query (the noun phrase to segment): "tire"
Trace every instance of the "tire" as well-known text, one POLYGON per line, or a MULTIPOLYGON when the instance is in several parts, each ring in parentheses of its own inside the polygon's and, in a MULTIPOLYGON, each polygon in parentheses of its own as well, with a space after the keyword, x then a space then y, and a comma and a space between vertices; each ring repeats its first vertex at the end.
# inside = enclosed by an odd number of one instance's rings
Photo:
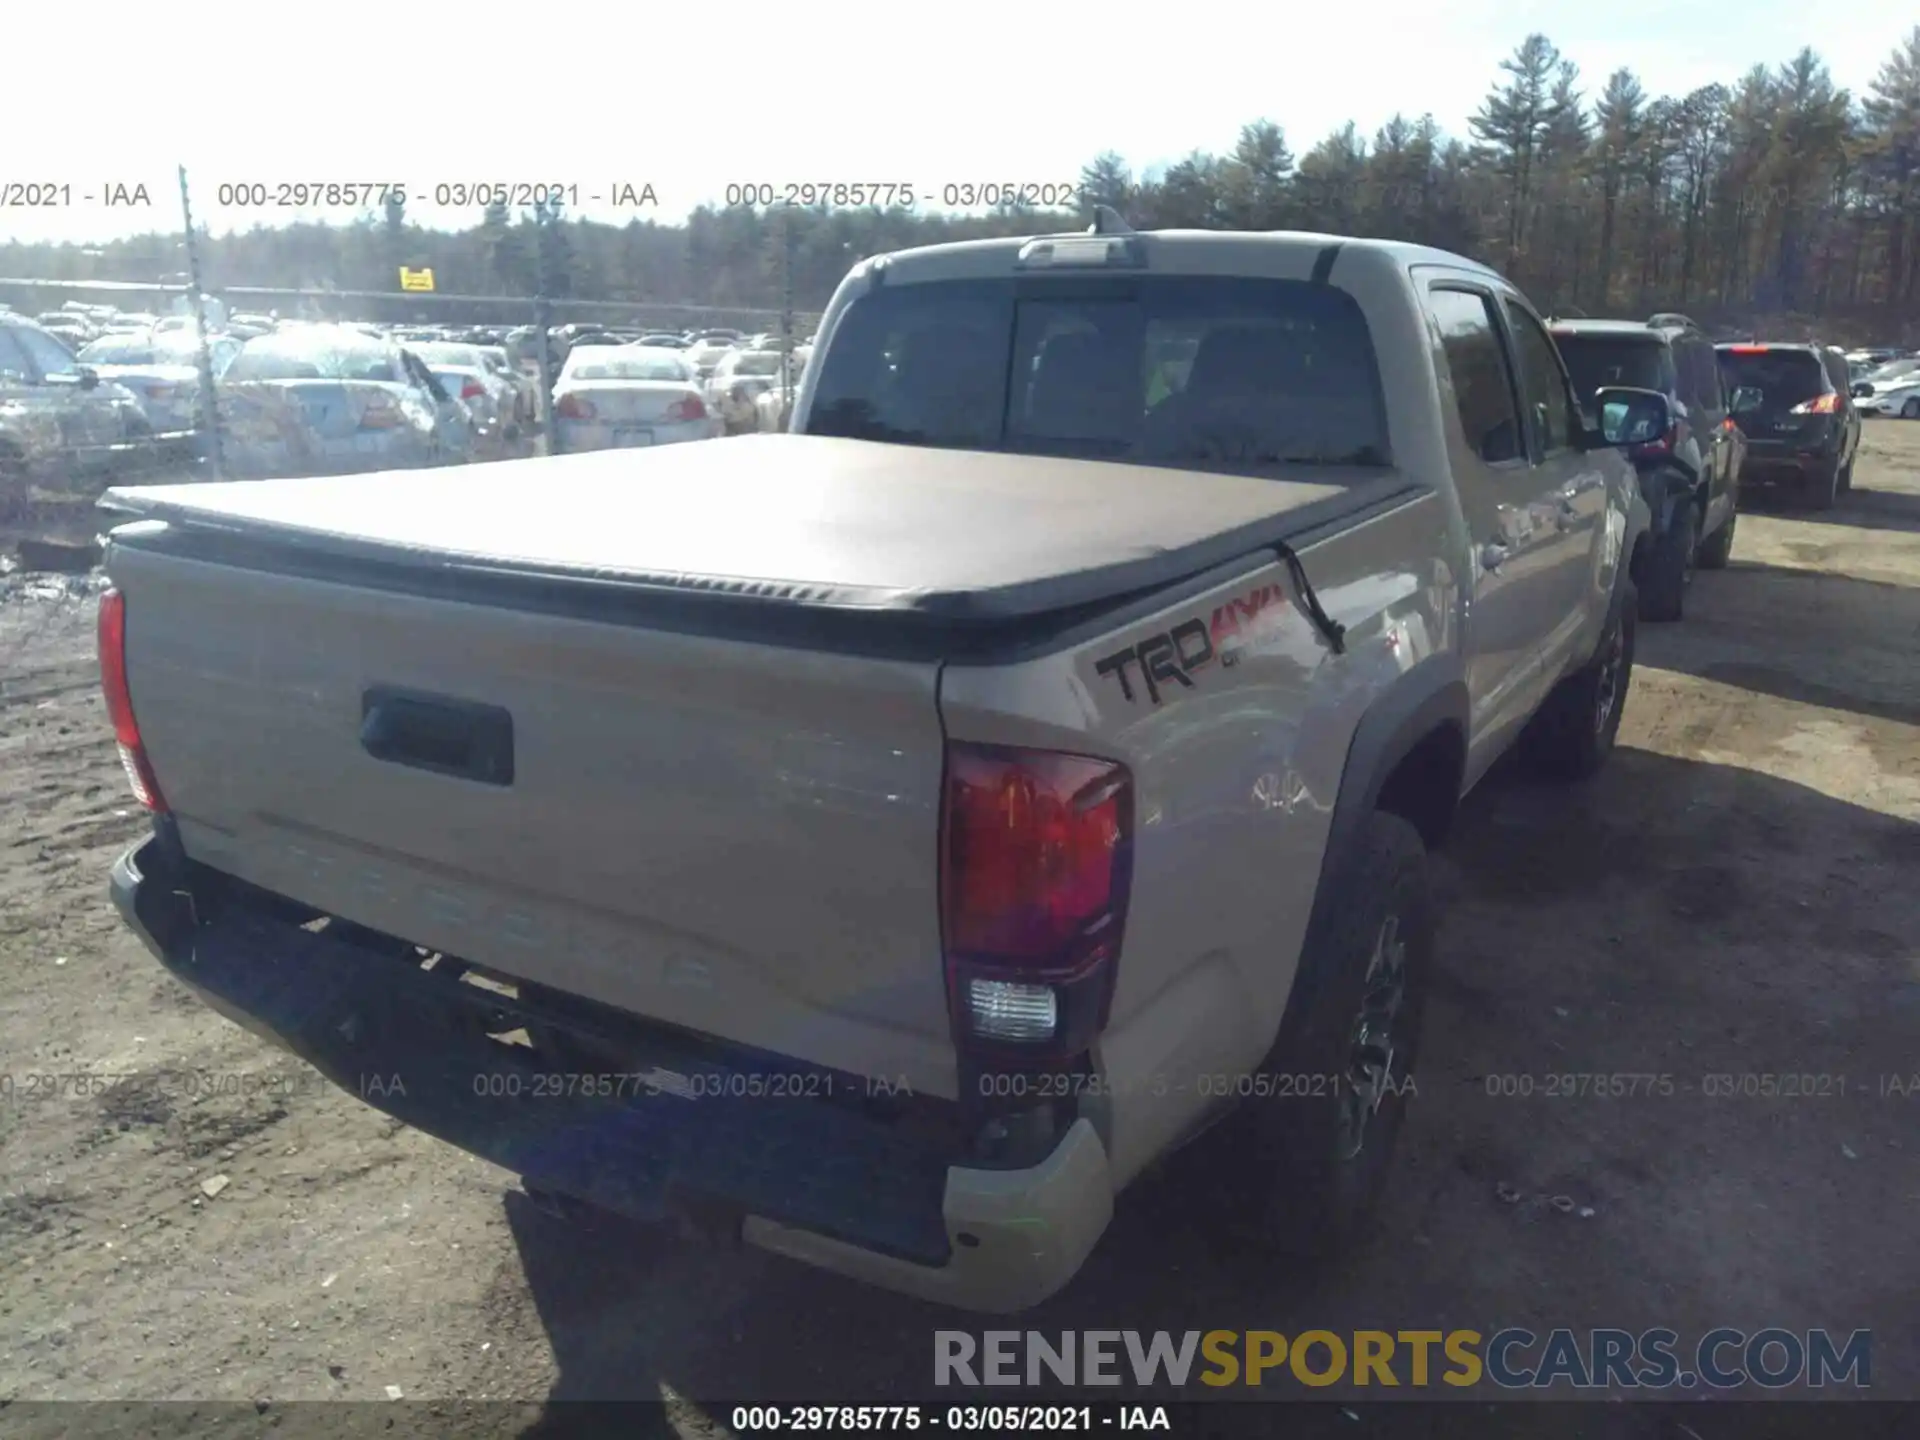
POLYGON ((1415 827, 1398 816, 1377 812, 1368 817, 1350 861, 1327 882, 1300 958, 1298 975, 1317 977, 1317 983, 1294 991, 1268 1059, 1253 1078, 1255 1091, 1226 1122, 1223 1152, 1262 1247, 1296 1266, 1336 1259, 1364 1237, 1387 1181, 1392 1153, 1406 1114, 1437 927, 1437 913, 1425 847, 1415 827))
POLYGON ((1612 752, 1630 688, 1639 605, 1635 584, 1624 579, 1593 657, 1582 669, 1564 678, 1549 695, 1528 726, 1522 743, 1537 773, 1560 781, 1582 781, 1598 774, 1612 752))
POLYGON ((1655 541, 1641 580, 1639 595, 1639 619, 1655 622, 1677 621, 1683 618, 1685 595, 1692 578, 1699 542, 1699 511, 1689 500, 1681 505, 1665 532, 1655 541))
POLYGON ((1901 418, 1911 420, 1920 420, 1920 397, 1909 398, 1904 404, 1900 412, 1901 418))
POLYGON ((1733 547, 1738 516, 1737 508, 1729 515, 1724 524, 1702 543, 1696 558, 1696 564, 1703 569, 1716 570, 1724 568, 1730 560, 1733 547))
POLYGON ((1841 490, 1840 473, 1841 468, 1836 457, 1833 469, 1829 473, 1812 479, 1802 493, 1808 509, 1823 511, 1834 508, 1841 490))

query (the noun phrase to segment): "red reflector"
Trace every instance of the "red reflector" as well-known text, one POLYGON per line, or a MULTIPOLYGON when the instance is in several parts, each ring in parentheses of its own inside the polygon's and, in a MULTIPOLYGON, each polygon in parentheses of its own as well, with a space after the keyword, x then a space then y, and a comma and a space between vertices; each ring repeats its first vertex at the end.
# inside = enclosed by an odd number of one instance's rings
POLYGON ((137 801, 150 810, 163 813, 167 808, 144 750, 131 702, 126 669, 126 620, 124 595, 110 587, 101 596, 97 628, 98 652, 106 707, 125 772, 137 801))
POLYGON ((943 931, 947 956, 1044 976, 1071 977, 1106 959, 1117 939, 1126 897, 1125 846, 1131 828, 1131 787, 1127 769, 1110 761, 1051 752, 993 749, 955 743, 948 748, 944 830, 943 931))

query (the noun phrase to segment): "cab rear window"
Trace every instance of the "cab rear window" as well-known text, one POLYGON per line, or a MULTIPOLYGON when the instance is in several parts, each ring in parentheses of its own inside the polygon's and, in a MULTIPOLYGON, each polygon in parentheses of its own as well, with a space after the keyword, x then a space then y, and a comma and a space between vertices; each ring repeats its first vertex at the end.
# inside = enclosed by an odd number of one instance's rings
POLYGON ((848 309, 826 349, 806 431, 909 444, 1252 471, 1294 462, 1382 467, 1391 463, 1378 368, 1365 318, 1349 294, 1331 286, 1292 281, 1186 276, 945 282, 898 285, 867 294, 848 309))

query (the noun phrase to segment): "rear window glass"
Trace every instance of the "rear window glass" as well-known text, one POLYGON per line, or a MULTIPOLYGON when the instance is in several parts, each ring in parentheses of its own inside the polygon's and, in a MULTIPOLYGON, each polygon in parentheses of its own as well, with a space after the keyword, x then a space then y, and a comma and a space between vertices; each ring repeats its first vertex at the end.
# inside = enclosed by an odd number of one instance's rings
POLYGON ((1826 392, 1827 378, 1819 359, 1809 351, 1771 350, 1748 352, 1721 350, 1718 355, 1728 389, 1747 388, 1759 390, 1761 397, 1759 410, 1770 413, 1786 410, 1826 392))
POLYGON ((567 378, 574 381, 593 380, 682 381, 689 379, 686 367, 676 360, 668 357, 620 357, 596 355, 592 360, 569 368, 567 378))
POLYGON ((1553 337, 1571 376, 1576 393, 1583 406, 1590 406, 1595 390, 1612 386, 1649 389, 1671 395, 1677 392, 1677 380, 1670 350, 1661 340, 1558 333, 1553 337))
POLYGON ((307 344, 277 337, 278 344, 264 345, 257 341, 246 344, 225 373, 225 379, 233 382, 314 379, 396 382, 400 375, 387 352, 375 348, 343 347, 324 342, 307 344))
POLYGON ((1391 463, 1378 372, 1365 320, 1353 298, 1335 287, 1294 281, 1184 276, 946 282, 898 286, 869 294, 849 308, 824 356, 808 432, 944 447, 1254 470, 1284 462, 1380 466, 1391 463))
POLYGON ((80 350, 77 357, 82 363, 113 365, 141 365, 153 363, 155 356, 155 345, 144 336, 112 336, 93 341, 80 350))

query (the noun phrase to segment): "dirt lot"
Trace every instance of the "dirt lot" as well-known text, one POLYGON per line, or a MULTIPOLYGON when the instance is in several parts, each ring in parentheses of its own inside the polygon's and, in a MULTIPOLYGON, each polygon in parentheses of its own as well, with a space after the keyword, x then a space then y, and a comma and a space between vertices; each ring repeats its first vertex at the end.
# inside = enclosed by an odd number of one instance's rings
MULTIPOLYGON (((1684 625, 1647 628, 1616 763, 1600 783, 1570 795, 1507 779, 1474 796, 1443 870, 1453 899, 1414 1108, 1381 1236, 1340 1274, 1311 1285, 1254 1268, 1209 1226, 1204 1201, 1178 1173, 1138 1186, 1081 1279, 1024 1323, 1043 1329, 1670 1326, 1690 1338, 1715 1325, 1872 1328, 1876 1393, 1920 1397, 1920 1099, 1881 1094, 1920 1065, 1920 424, 1871 423, 1851 502, 1830 515, 1747 514, 1729 571, 1701 575, 1684 625), (1488 1077, 1572 1072, 1668 1073, 1676 1093, 1631 1099, 1493 1097, 1488 1077), (1819 1098, 1709 1098, 1703 1076, 1835 1076, 1819 1098)), ((936 1327, 982 1325, 750 1252, 722 1253, 616 1221, 580 1232, 535 1212, 505 1174, 394 1125, 205 1011, 165 977, 110 911, 104 877, 115 851, 140 833, 94 693, 89 582, 11 579, 0 614, 0 1068, 17 1077, 0 1128, 0 1398, 267 1400, 491 1397, 529 1402, 527 1412, 489 1411, 488 1428, 514 1431, 548 1399, 675 1396, 694 1425, 702 1401, 925 1399, 936 1327), (102 1099, 25 1097, 27 1072, 143 1074, 102 1099)))

